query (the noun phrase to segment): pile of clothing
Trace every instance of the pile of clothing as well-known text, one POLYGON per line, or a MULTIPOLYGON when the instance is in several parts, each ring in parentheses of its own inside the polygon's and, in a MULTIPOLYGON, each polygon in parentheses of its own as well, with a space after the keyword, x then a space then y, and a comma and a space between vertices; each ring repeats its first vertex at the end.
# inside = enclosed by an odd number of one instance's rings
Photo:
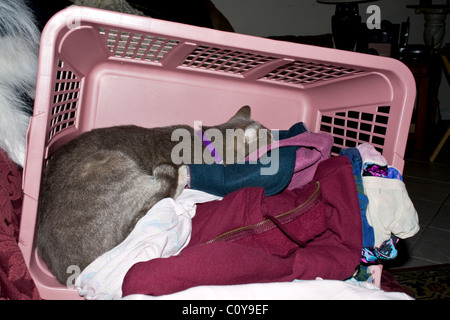
POLYGON ((359 203, 363 225, 363 249, 361 261, 365 263, 375 263, 385 260, 390 260, 398 256, 395 247, 399 238, 405 239, 419 232, 418 215, 409 197, 401 174, 396 168, 388 166, 386 159, 371 145, 366 142, 354 148, 340 150, 340 155, 347 156, 352 162, 358 193, 359 203))
POLYGON ((395 258, 397 239, 413 236, 419 229, 417 214, 409 198, 398 170, 389 166, 379 152, 369 144, 342 150, 340 156, 330 157, 333 138, 327 133, 309 133, 302 122, 285 131, 280 132, 278 140, 248 158, 258 160, 226 166, 220 164, 206 165, 190 165, 189 185, 177 199, 164 199, 155 205, 137 224, 125 241, 90 264, 75 281, 75 286, 81 295, 88 299, 117 299, 134 294, 157 296, 171 294, 202 285, 228 285, 322 279, 346 280, 353 277, 361 265, 367 265, 395 258), (261 169, 274 165, 268 159, 279 161, 276 172, 263 175, 261 169))

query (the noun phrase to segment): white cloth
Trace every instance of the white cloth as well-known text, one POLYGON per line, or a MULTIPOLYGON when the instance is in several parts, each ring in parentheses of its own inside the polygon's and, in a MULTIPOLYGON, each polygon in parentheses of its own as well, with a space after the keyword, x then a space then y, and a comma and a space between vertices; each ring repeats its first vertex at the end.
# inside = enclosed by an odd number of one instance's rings
POLYGON ((318 278, 315 280, 296 280, 292 282, 263 283, 239 285, 217 286, 198 286, 183 291, 168 295, 160 296, 141 295, 137 294, 124 297, 125 300, 234 300, 412 300, 414 299, 402 292, 385 292, 370 284, 364 282, 329 280, 323 280, 318 278))
POLYGON ((380 152, 376 150, 374 146, 369 143, 362 143, 356 147, 358 150, 360 154, 362 161, 362 163, 376 164, 380 166, 387 166, 388 164, 386 159, 382 156, 380 152))
POLYGON ((160 201, 153 207, 149 211, 144 217, 140 219, 131 233, 123 242, 111 250, 105 253, 90 264, 76 279, 75 286, 79 293, 87 299, 122 299, 122 285, 124 277, 131 266, 139 262, 161 257, 167 257, 178 254, 189 242, 192 228, 191 220, 195 215, 197 203, 202 203, 221 199, 221 198, 201 191, 185 189, 177 199, 167 198, 160 201))
POLYGON ((408 195, 404 182, 397 179, 392 179, 370 176, 362 176, 364 189, 369 201, 367 208, 366 214, 368 222, 374 229, 375 247, 379 247, 385 241, 391 237, 391 233, 402 239, 408 238, 416 234, 419 230, 418 214, 413 204, 408 195))

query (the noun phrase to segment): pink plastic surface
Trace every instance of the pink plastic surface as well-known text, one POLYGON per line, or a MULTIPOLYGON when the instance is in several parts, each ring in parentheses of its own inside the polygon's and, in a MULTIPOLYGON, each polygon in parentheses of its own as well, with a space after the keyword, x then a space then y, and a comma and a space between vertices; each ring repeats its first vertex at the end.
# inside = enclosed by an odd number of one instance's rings
POLYGON ((46 299, 66 299, 79 298, 75 291, 58 284, 39 259, 35 251, 34 236, 41 175, 47 159, 58 147, 85 131, 100 127, 129 124, 151 127, 183 123, 193 125, 194 121, 201 120, 205 126, 227 121, 242 105, 251 105, 253 117, 272 129, 286 129, 296 122, 303 121, 311 131, 331 131, 335 140, 332 154, 337 154, 341 148, 353 147, 363 142, 369 142, 379 149, 390 164, 403 171, 404 155, 416 91, 414 80, 409 70, 400 62, 393 59, 278 41, 100 10, 80 7, 71 7, 60 12, 49 21, 42 35, 35 107, 29 128, 27 154, 24 176, 24 202, 20 238, 20 246, 41 296, 46 299))

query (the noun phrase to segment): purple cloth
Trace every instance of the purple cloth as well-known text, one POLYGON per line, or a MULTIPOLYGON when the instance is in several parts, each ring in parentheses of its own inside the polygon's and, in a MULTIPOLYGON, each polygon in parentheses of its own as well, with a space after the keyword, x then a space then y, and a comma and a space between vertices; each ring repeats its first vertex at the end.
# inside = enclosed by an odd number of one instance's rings
POLYGON ((266 147, 261 148, 247 157, 247 160, 261 157, 270 150, 283 147, 292 146, 300 147, 296 152, 296 158, 294 172, 290 182, 287 187, 288 191, 302 186, 310 182, 314 175, 318 164, 322 161, 329 158, 331 153, 331 149, 333 144, 333 137, 328 133, 313 133, 305 132, 294 136, 278 141, 272 143, 266 147))

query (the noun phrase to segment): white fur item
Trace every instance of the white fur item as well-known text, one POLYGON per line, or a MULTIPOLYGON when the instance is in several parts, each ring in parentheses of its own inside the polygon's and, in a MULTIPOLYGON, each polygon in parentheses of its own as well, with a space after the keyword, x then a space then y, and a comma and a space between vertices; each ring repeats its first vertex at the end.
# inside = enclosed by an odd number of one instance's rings
POLYGON ((26 133, 31 112, 27 100, 34 99, 37 71, 40 34, 31 11, 24 0, 0 1, 0 146, 16 164, 23 167, 25 162, 26 144, 26 133))

